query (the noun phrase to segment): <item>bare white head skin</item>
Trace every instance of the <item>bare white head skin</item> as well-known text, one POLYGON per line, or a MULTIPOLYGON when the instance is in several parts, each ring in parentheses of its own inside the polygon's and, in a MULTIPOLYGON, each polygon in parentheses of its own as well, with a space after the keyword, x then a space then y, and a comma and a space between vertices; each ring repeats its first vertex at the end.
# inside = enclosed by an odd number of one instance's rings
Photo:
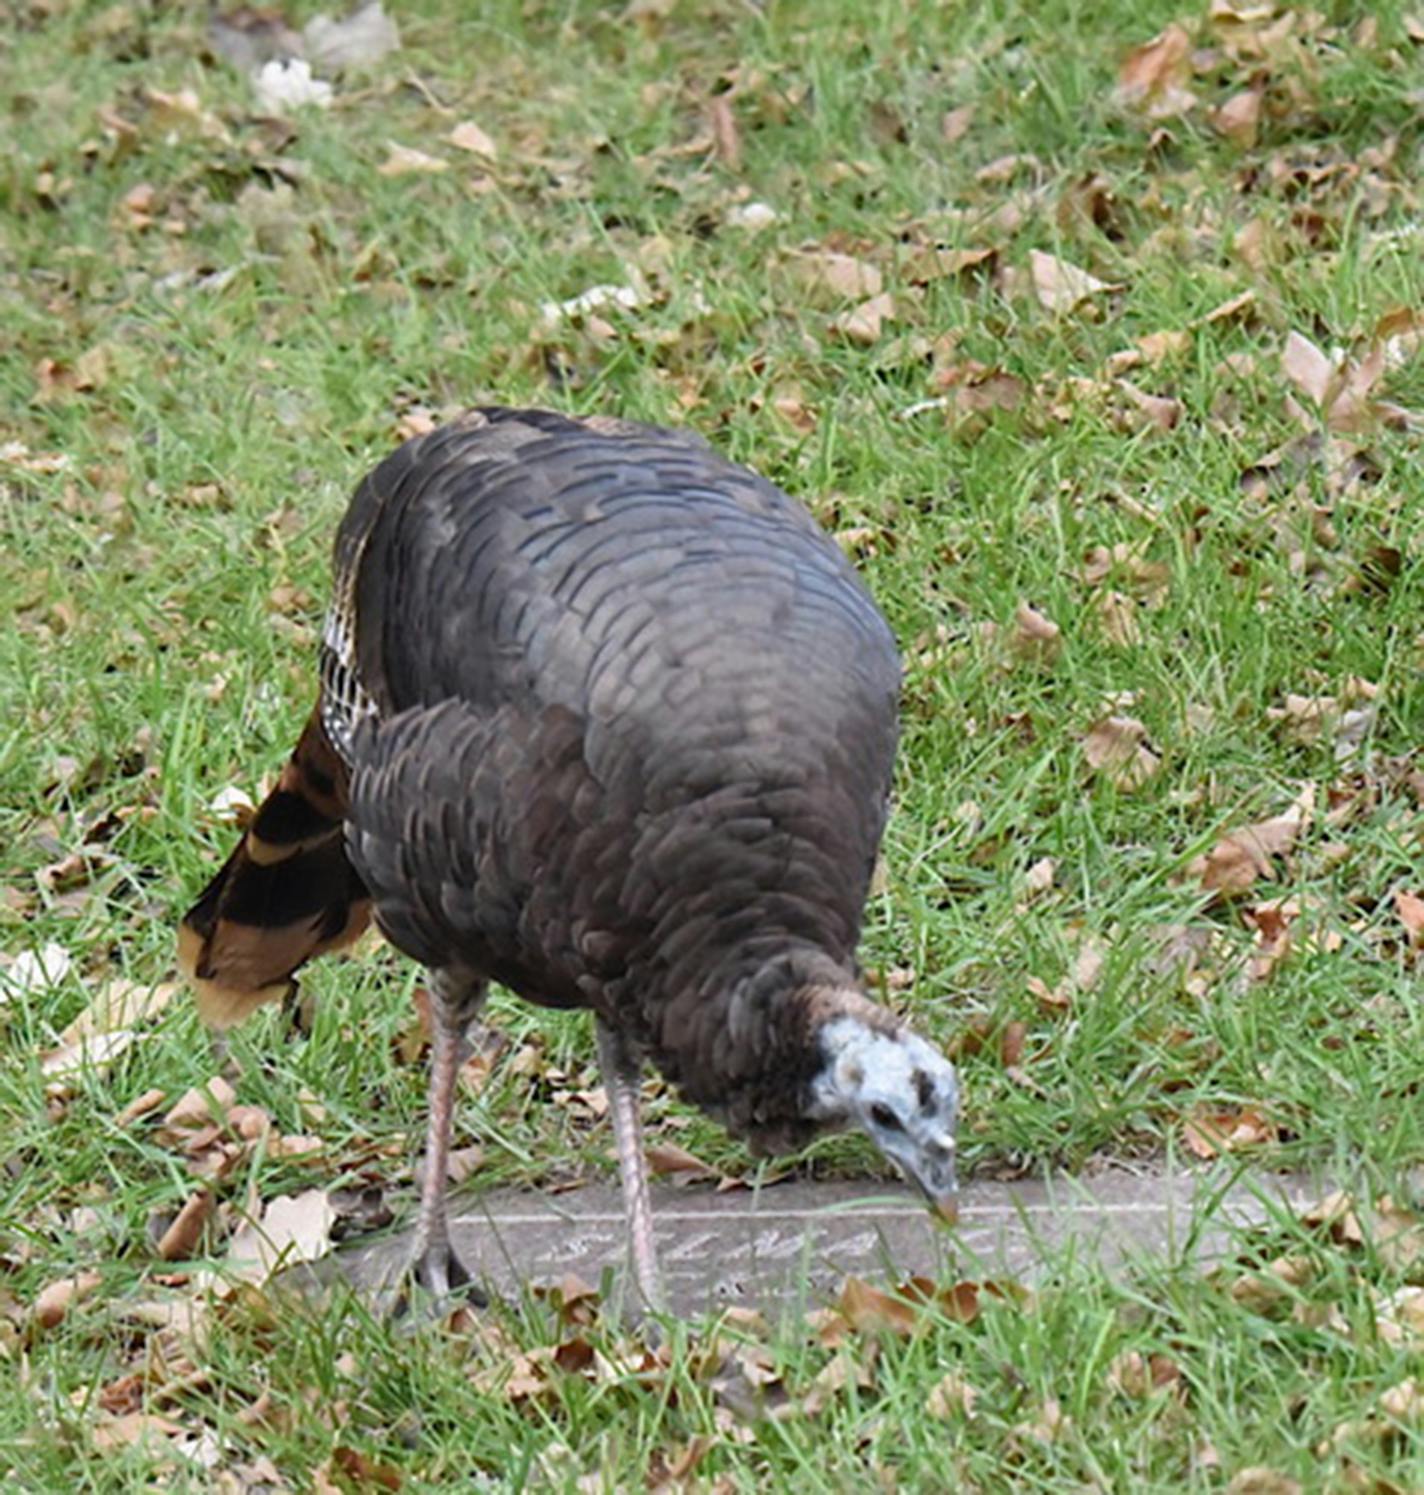
POLYGON ((812 1114, 828 1124, 859 1128, 919 1187, 940 1215, 953 1219, 957 1202, 956 1143, 958 1088, 955 1068, 938 1050, 907 1028, 887 1031, 849 1013, 824 1022, 818 1034, 825 1065, 811 1084, 812 1114))

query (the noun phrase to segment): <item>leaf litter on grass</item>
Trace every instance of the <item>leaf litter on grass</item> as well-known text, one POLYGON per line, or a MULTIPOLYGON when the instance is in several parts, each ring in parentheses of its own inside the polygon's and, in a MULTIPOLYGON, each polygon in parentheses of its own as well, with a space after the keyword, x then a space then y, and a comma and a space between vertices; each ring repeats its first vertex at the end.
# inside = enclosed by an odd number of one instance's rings
MULTIPOLYGON (((838 28, 825 29, 815 78, 753 37, 730 59, 696 18, 653 2, 600 25, 641 94, 627 96, 575 25, 453 76, 414 17, 399 53, 338 59, 311 49, 294 13, 231 12, 260 49, 331 105, 275 120, 193 63, 198 29, 127 13, 84 23, 84 62, 107 89, 72 140, 21 148, 19 244, 45 224, 45 264, 17 289, 20 399, 0 450, 4 504, 85 537, 59 596, 38 559, 17 579, 17 632, 29 662, 83 658, 90 616, 125 613, 114 556, 151 581, 144 639, 102 669, 116 736, 132 729, 151 642, 214 689, 205 781, 229 776, 271 711, 213 632, 213 614, 235 599, 194 555, 299 556, 310 496, 351 476, 316 453, 318 429, 354 448, 430 428, 465 396, 616 401, 745 441, 788 487, 834 493, 838 530, 913 640, 910 709, 962 730, 972 782, 938 806, 934 755, 914 758, 897 821, 950 848, 918 863, 930 900, 964 837, 973 938, 952 941, 916 903, 914 948, 874 928, 876 964, 915 971, 914 1001, 962 984, 969 1130, 988 1155, 1059 1156, 1017 1130, 1091 1072, 1094 1090, 1139 1075, 1142 1113, 1214 1150, 1274 1158, 1315 1097, 1287 1079, 1295 1032, 1257 1054, 1204 1025, 1251 1006, 1320 1024, 1331 1087, 1368 1101, 1348 1062, 1381 1063, 1412 1009, 1378 982, 1417 960, 1419 767, 1406 759, 1416 527, 1396 454, 1416 420, 1419 316, 1389 257, 1409 254, 1418 207, 1402 88, 1418 61, 1417 21, 1213 1, 1143 39, 1139 16, 1121 17, 1074 106, 1093 123, 1070 152, 1039 115, 1078 39, 1032 19, 940 50, 919 103, 915 46, 894 44, 879 109, 837 136, 838 28), (290 469, 216 448, 162 393, 180 380, 294 440, 290 469), (299 366, 285 293, 295 287, 367 387, 347 402, 334 370, 299 366), (1296 982, 1334 938, 1355 963, 1337 1015, 1296 982), (1080 1035, 1117 1021, 1126 985, 1159 1043, 1094 1051, 1080 1035), (1183 861, 1200 852, 1157 902, 1083 934, 1084 918, 1183 861), (248 526, 245 488, 295 485, 305 498, 279 527, 248 526), (1071 766, 1063 788, 1014 800, 1014 774, 1030 754, 1071 766), (322 392, 308 407, 269 422, 264 387, 284 381, 322 392), (1350 617, 1368 606, 1394 652, 1362 662, 1350 617), (1055 986, 1020 979, 1045 945, 1069 972, 1055 986), (1083 980, 1072 954, 1097 937, 1111 959, 1083 980), (1133 935, 1138 914, 1176 930, 1163 947, 1133 935), (245 372, 230 386, 208 352, 228 348, 245 372), (212 595, 183 614, 187 568, 212 595), (985 890, 1007 868, 1013 917, 985 890), (1023 506, 983 507, 985 477, 1023 506), (1221 455, 1227 476, 1190 466, 1193 452, 1221 455), (199 550, 181 548, 187 522, 207 524, 199 550), (1239 599, 1249 625, 1213 632, 1239 599), (892 431, 894 462, 864 453, 892 431)), ((249 1309, 283 1406, 218 1355, 182 1351, 174 1304, 197 1303, 195 1262, 221 1261, 235 1227, 306 1197, 291 1234, 320 1247, 332 1204, 377 1221, 408 1152, 402 1118, 371 1105, 366 1143, 346 1135, 341 1082, 300 1122, 255 1077, 180 1104, 201 1067, 165 1064, 151 1038, 102 1056, 16 1111, 49 1115, 61 1148, 97 1121, 123 1134, 109 1167, 69 1180, 45 1137, 17 1151, 70 1203, 117 1170, 164 1181, 130 1217, 150 1224, 97 1282, 83 1231, 56 1267, 19 1253, 25 1306, 52 1283, 65 1305, 41 1347, 92 1331, 117 1374, 105 1386, 112 1450, 145 1444, 209 1464, 222 1418, 192 1377, 208 1377, 253 1418, 223 1449, 213 1477, 262 1482, 270 1448, 294 1486, 391 1488, 424 1459, 350 1387, 306 1413, 297 1333, 261 1323, 266 1284, 241 1287, 207 1315, 232 1344, 249 1309), (148 1313, 106 1339, 98 1322, 123 1286, 148 1313), (319 1450, 289 1441, 303 1418, 329 1441, 319 1450)), ((868 1284, 841 1344, 791 1352, 743 1324, 716 1421, 699 1426, 677 1369, 597 1344, 597 1323, 513 1325, 491 1361, 533 1354, 514 1415, 561 1430, 537 1456, 553 1483, 599 1478, 580 1396, 666 1395, 667 1432, 646 1472, 665 1482, 720 1479, 766 1416, 811 1425, 818 1470, 846 1442, 870 1461, 885 1408, 924 1407, 961 1456, 979 1441, 1038 1479, 1111 1482, 1085 1457, 1119 1405, 1178 1399, 1161 1365, 1179 1365, 1194 1418, 1221 1392, 1200 1346, 1115 1338, 1141 1303, 1116 1302, 1093 1404, 1054 1359, 1034 1365, 1032 1322, 993 1342, 993 1305, 968 1323, 868 1284), (919 1368, 913 1396, 896 1380, 911 1357, 950 1333, 942 1359, 919 1368)), ((1337 1366, 1312 1338, 1257 1349, 1263 1416, 1306 1429, 1312 1467, 1230 1446, 1237 1409, 1200 1438, 1169 1422, 1126 1441, 1191 1451, 1141 1482, 1208 1479, 1239 1492, 1365 1481, 1406 1458, 1418 1411, 1409 1376, 1357 1343, 1352 1414, 1318 1425, 1337 1366)), ((160 944, 107 903, 134 864, 49 808, 19 812, 5 903, 75 961, 52 983, 9 955, 0 1024, 32 1054, 55 1044, 78 997, 120 980, 108 948, 126 941, 162 985, 160 944)), ((1365 1207, 1315 1228, 1371 1305, 1380 1343, 1413 1345, 1418 1315, 1407 1245, 1375 1251, 1365 1207)), ((520 1038, 505 1062, 575 1133, 603 1126, 584 1065, 520 1038)), ((1262 1272, 1302 1335, 1340 1335, 1287 1241, 1262 1272)), ((502 1067, 478 1056, 461 1084, 490 1103, 502 1067)), ((67 750, 73 723, 47 706, 26 725, 67 750)), ((715 1177, 734 1175, 703 1135, 682 1150, 715 1177)), ((1383 1242, 1414 1231, 1408 1201, 1384 1211, 1383 1242)), ((70 111, 26 84, 31 117, 62 122, 70 111)), ((267 688, 298 660, 276 628, 267 688)), ((101 1030, 167 1034, 173 1010, 101 1030)), ((1350 1101, 1346 1139, 1378 1153, 1350 1101)), ((919 900, 892 857, 889 891, 919 900)), ((762 1443, 763 1478, 790 1477, 762 1443)), ((1311 1140, 1329 1144, 1328 1096, 1311 1140)), ((163 797, 166 838, 185 818, 163 797)), ((75 805, 103 799, 72 777, 75 805)))

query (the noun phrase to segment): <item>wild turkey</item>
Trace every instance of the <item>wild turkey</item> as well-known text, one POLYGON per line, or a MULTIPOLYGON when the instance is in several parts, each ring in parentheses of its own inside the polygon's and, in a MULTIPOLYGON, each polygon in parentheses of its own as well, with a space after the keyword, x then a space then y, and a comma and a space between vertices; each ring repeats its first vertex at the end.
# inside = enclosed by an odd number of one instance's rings
POLYGON ((319 702, 289 763, 230 858, 183 921, 178 946, 206 1020, 221 1030, 295 989, 294 972, 310 957, 354 940, 373 911, 386 936, 429 970, 434 1030, 426 1163, 412 1271, 437 1295, 469 1279, 449 1247, 445 1200, 447 1153, 460 1045, 492 979, 542 1006, 590 1008, 611 1112, 638 1285, 651 1305, 660 1299, 639 1109, 640 1064, 647 1057, 684 1095, 763 1153, 796 1148, 821 1131, 858 1125, 947 1214, 955 1201, 956 1074, 944 1056, 864 995, 854 956, 892 779, 899 663, 891 632, 849 563, 801 505, 688 434, 610 419, 480 408, 400 447, 360 484, 336 539, 334 592, 324 632, 319 702))

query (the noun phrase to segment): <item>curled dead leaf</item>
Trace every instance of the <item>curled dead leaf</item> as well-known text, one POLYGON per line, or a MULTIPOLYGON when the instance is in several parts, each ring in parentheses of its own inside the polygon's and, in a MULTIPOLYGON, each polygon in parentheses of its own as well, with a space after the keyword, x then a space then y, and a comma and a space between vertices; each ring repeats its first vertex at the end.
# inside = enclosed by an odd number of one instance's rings
POLYGON ((1209 122, 1216 131, 1242 148, 1249 148, 1256 143, 1262 112, 1262 96, 1259 90, 1251 89, 1237 93, 1208 115, 1209 122))
POLYGON ((1144 724, 1136 718, 1113 714, 1101 720, 1086 734, 1082 746, 1085 759, 1093 770, 1104 775, 1120 790, 1131 792, 1141 787, 1157 773, 1162 763, 1161 757, 1149 742, 1144 724))
POLYGON ((55 1327, 63 1321, 71 1307, 89 1297, 102 1283, 102 1276, 96 1271, 86 1270, 50 1283, 37 1295, 32 1308, 32 1318, 37 1328, 46 1329, 55 1327))
POLYGON ((157 1253, 162 1259, 169 1261, 185 1259, 192 1255, 215 1208, 214 1196, 206 1190, 200 1190, 190 1195, 158 1242, 157 1253))
POLYGON ((931 1389, 926 1399, 925 1408, 928 1415, 935 1418, 947 1420, 972 1418, 979 1393, 963 1376, 952 1370, 939 1380, 931 1389))
POLYGON ((1270 876, 1273 869, 1272 859, 1292 849, 1312 818, 1316 787, 1309 783, 1285 813, 1231 833, 1221 838, 1206 856, 1193 859, 1187 869, 1189 875, 1199 878, 1203 889, 1227 897, 1239 896, 1250 888, 1257 879, 1270 876))
POLYGON ((1197 99, 1188 86, 1192 45, 1190 36, 1182 26, 1173 23, 1148 41, 1130 51, 1119 68, 1116 96, 1120 104, 1141 112, 1149 119, 1157 120, 1184 114, 1196 105, 1197 99))
POLYGON ((787 263, 798 282, 808 291, 845 300, 860 300, 877 298, 884 288, 880 270, 868 262, 840 252, 813 247, 795 250, 788 256, 787 263))
POLYGON ((1033 249, 1029 256, 1030 275, 1037 299, 1045 309, 1060 314, 1070 312, 1097 294, 1123 289, 1121 285, 1100 280, 1081 268, 1059 257, 1033 249))
POLYGON ((449 169, 450 163, 444 159, 432 156, 425 152, 392 141, 387 143, 388 153, 387 159, 377 168, 378 174, 388 177, 398 177, 410 175, 430 175, 442 173, 449 169))
POLYGON ((873 344, 880 338, 884 323, 896 317, 895 303, 889 293, 882 293, 863 302, 847 311, 833 316, 828 323, 830 329, 851 341, 866 345, 873 344))
POLYGON ((1010 650, 1017 659, 1048 666, 1055 661, 1060 653, 1062 641, 1060 627, 1044 613, 1027 602, 1021 602, 1015 611, 1010 642, 1010 650))

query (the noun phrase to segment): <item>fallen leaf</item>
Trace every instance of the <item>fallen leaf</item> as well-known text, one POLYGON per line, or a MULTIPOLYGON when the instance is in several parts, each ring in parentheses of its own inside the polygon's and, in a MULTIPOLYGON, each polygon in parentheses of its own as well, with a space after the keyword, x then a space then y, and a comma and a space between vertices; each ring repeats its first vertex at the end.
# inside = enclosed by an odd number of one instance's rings
POLYGON ((1024 874, 1024 885, 1027 892, 1031 895, 1048 891, 1053 887, 1057 864, 1054 858, 1044 857, 1035 862, 1024 874))
POLYGON ((388 177, 398 177, 415 174, 420 175, 439 174, 449 169, 450 162, 414 148, 405 146, 393 141, 387 141, 388 157, 377 169, 378 174, 388 177))
POLYGON ((1303 1495, 1303 1487, 1299 1482, 1266 1466, 1247 1466, 1236 1473, 1226 1487, 1226 1495, 1303 1495))
POLYGON ((707 110, 717 159, 732 172, 741 171, 742 153, 741 139, 731 98, 726 94, 717 94, 708 101, 707 110))
POLYGON ((1282 370, 1291 381, 1317 405, 1324 406, 1331 392, 1335 377, 1334 365, 1312 341, 1292 330, 1288 335, 1281 359, 1282 370))
POLYGON ((953 144, 965 136, 973 123, 975 112, 975 105, 963 105, 948 111, 942 116, 940 131, 942 141, 947 144, 953 144))
POLYGON ((1122 289, 1120 285, 1101 281, 1086 271, 1058 257, 1039 250, 1032 250, 1029 255, 1030 273, 1036 296, 1043 307, 1054 313, 1068 313, 1096 294, 1122 289))
POLYGON ((1235 94, 1207 116, 1216 131, 1244 149, 1254 145, 1257 139, 1262 111, 1262 97, 1259 91, 1252 89, 1235 94))
POLYGON ((1117 1356, 1109 1367, 1108 1381, 1114 1390, 1131 1399, 1142 1400, 1156 1392, 1164 1390, 1181 1391, 1181 1373, 1179 1367, 1166 1355, 1155 1353, 1146 1356, 1136 1350, 1128 1350, 1117 1356))
POLYGON ((27 950, 15 957, 4 970, 0 970, 0 1002, 50 990, 64 980, 71 968, 72 962, 68 952, 56 943, 50 942, 37 951, 27 950))
POLYGON ((1015 612, 1009 646, 1016 657, 1026 661, 1045 665, 1052 664, 1057 658, 1061 648, 1061 628, 1044 613, 1026 602, 1021 602, 1015 612))
POLYGON ((1396 890, 1394 897, 1396 913, 1408 932, 1410 945, 1417 948, 1424 943, 1424 897, 1404 890, 1396 890))
POLYGON ((1096 723, 1084 737, 1082 748, 1089 766, 1109 779, 1118 789, 1128 792, 1138 789, 1154 776, 1161 767, 1162 759, 1149 742, 1144 724, 1136 718, 1113 714, 1096 723))
POLYGON ((184 1260, 192 1255, 214 1210, 215 1204, 214 1196, 206 1190, 199 1190, 188 1198, 158 1242, 157 1253, 163 1260, 184 1260))
POLYGON ((1293 847, 1312 817, 1314 804, 1314 784, 1307 786, 1285 813, 1223 836, 1206 856, 1193 859, 1187 869, 1188 874, 1199 879, 1204 890, 1229 898, 1246 892, 1257 879, 1271 876, 1273 857, 1282 855, 1293 847))
POLYGON ((1190 74, 1191 38, 1182 26, 1173 23, 1147 42, 1131 51, 1120 65, 1116 95, 1121 104, 1140 111, 1150 119, 1163 119, 1183 114, 1195 106, 1197 99, 1187 86, 1190 74))
POLYGON ((1299 911, 1299 905, 1293 900, 1278 900, 1245 910, 1244 917, 1256 932, 1256 948, 1249 963, 1248 975, 1252 984, 1268 980, 1289 951, 1291 944, 1291 926, 1299 911))
POLYGON ((472 121, 464 121, 453 128, 447 138, 449 144, 461 150, 493 160, 498 156, 498 149, 493 139, 477 124, 472 121))
POLYGON ((385 13, 380 0, 371 0, 340 20, 334 20, 324 14, 318 14, 308 21, 302 32, 305 55, 312 64, 330 70, 376 63, 400 46, 397 24, 385 13))
POLYGON ((32 1320, 41 1329, 53 1328, 63 1321, 70 1308, 92 1294, 102 1283, 101 1274, 88 1269, 48 1284, 37 1296, 32 1307, 32 1320))
POLYGON ((1253 1107, 1244 1107, 1237 1110, 1210 1110, 1203 1104, 1193 1108, 1184 1122, 1183 1139, 1189 1150, 1202 1159, 1211 1159, 1224 1152, 1232 1152, 1273 1143, 1278 1139, 1278 1129, 1253 1107))
POLYGON ((895 319, 896 313, 894 301, 889 294, 883 293, 863 302, 847 311, 833 316, 828 323, 829 328, 850 340, 865 345, 871 345, 879 339, 885 321, 895 319))
POLYGON ((1055 1443, 1066 1435, 1071 1426, 1072 1419, 1062 1411, 1060 1403, 1055 1398, 1046 1398, 1033 1420, 1015 1424, 1010 1431, 1010 1438, 1020 1442, 1029 1441, 1045 1446, 1055 1443))
POLYGON ((882 1291, 854 1276, 847 1276, 836 1304, 836 1311, 848 1326, 856 1332, 875 1335, 888 1333, 907 1337, 914 1331, 919 1315, 916 1307, 902 1298, 882 1291))
POLYGON ((227 1256, 227 1269, 230 1276, 260 1284, 264 1283, 280 1268, 303 1262, 317 1260, 331 1249, 331 1231, 337 1213, 325 1190, 311 1189, 298 1195, 278 1196, 266 1205, 259 1220, 247 1220, 234 1235, 227 1256))
POLYGON ((141 983, 122 978, 115 978, 99 988, 87 1007, 61 1032, 60 1041, 62 1045, 77 1045, 97 1035, 135 1027, 160 1013, 180 989, 178 983, 141 983))
POLYGON ((192 1088, 180 1098, 163 1118, 154 1139, 164 1145, 181 1147, 196 1133, 216 1123, 223 1124, 228 1112, 236 1103, 236 1093, 230 1083, 221 1076, 213 1076, 204 1086, 192 1088))
POLYGON ((812 248, 793 251, 788 258, 788 264, 794 275, 806 289, 846 300, 873 299, 881 294, 883 283, 880 271, 870 263, 839 252, 812 248))
POLYGON ((172 1442, 184 1436, 185 1430, 180 1424, 158 1414, 140 1411, 96 1421, 90 1429, 90 1434, 95 1447, 99 1452, 108 1452, 159 1442, 172 1442))
POLYGON ((975 1404, 979 1394, 959 1372, 951 1371, 941 1378, 931 1389, 926 1399, 925 1410, 929 1416, 941 1419, 968 1419, 973 1417, 975 1404))
POLYGON ((689 1151, 675 1144, 665 1142, 650 1144, 644 1149, 649 1168, 655 1176, 670 1177, 677 1186, 715 1179, 721 1175, 689 1151))

